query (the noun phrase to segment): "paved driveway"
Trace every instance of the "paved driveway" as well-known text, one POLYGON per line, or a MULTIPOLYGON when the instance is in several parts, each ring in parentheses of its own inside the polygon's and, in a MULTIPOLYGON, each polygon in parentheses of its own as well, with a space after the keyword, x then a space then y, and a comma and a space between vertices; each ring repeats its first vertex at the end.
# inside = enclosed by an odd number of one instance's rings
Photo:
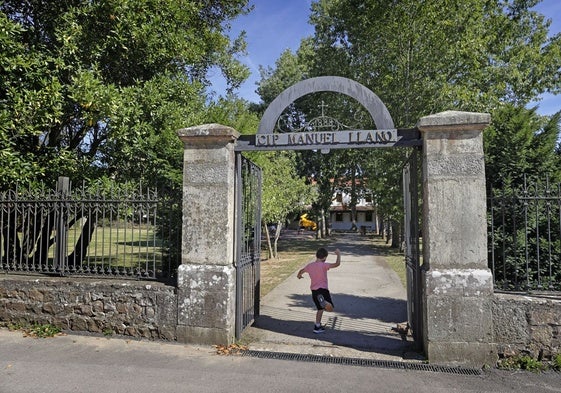
MULTIPOLYGON (((326 333, 316 334, 312 332, 315 315, 315 307, 311 299, 308 275, 300 280, 293 274, 261 300, 261 314, 254 326, 246 329, 245 336, 255 341, 250 345, 250 349, 269 351, 353 357, 361 357, 390 360, 419 359, 419 355, 414 352, 414 344, 410 336, 404 341, 401 336, 392 330, 397 324, 407 320, 407 300, 406 291, 397 275, 387 264, 383 256, 374 254, 370 238, 356 234, 339 234, 333 237, 333 242, 327 247, 330 252, 327 262, 335 262, 333 251, 338 247, 342 252, 341 266, 328 272, 329 284, 336 310, 331 313, 324 312, 323 322, 326 326, 326 333)), ((290 241, 289 237, 281 241, 290 241)))

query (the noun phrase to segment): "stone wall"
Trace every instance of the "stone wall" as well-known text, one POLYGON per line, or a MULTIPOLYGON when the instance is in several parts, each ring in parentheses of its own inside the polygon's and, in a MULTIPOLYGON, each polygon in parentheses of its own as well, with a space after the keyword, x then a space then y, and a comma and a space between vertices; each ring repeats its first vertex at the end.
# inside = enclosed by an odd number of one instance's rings
POLYGON ((493 319, 495 339, 500 357, 508 357, 520 355, 529 355, 535 358, 548 360, 553 356, 561 352, 561 296, 537 296, 504 294, 495 294, 493 302, 493 319))
MULTIPOLYGON (((177 337, 177 288, 159 283, 131 281, 53 278, 22 276, 0 276, 0 322, 17 324, 51 324, 65 330, 103 334, 116 334, 139 338, 175 341, 177 337)), ((495 294, 492 303, 494 338, 500 358, 527 354, 533 357, 547 359, 561 352, 561 297, 534 296, 506 294, 495 294)))
POLYGON ((50 278, 26 276, 0 276, 0 322, 16 324, 50 324, 65 330, 106 334, 115 334, 141 338, 167 340, 176 340, 177 316, 177 301, 176 288, 159 283, 134 281, 102 280, 54 277, 50 278))

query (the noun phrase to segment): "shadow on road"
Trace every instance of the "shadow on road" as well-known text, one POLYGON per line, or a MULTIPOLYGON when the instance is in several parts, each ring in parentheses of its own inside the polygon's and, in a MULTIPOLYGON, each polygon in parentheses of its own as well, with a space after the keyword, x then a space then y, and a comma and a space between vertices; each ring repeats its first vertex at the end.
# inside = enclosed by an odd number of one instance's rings
POLYGON ((322 344, 347 348, 360 351, 394 356, 405 359, 407 353, 414 351, 414 343, 410 341, 405 341, 396 333, 392 332, 387 323, 380 323, 373 320, 356 316, 349 317, 335 314, 329 315, 326 319, 326 333, 316 334, 312 331, 314 313, 296 311, 288 309, 282 309, 265 306, 253 327, 269 332, 269 338, 277 343, 284 343, 288 346, 301 343, 310 344, 308 340, 314 340, 313 346, 317 347, 322 344), (271 338, 271 333, 279 334, 275 338, 271 338))
MULTIPOLYGON (((295 274, 285 280, 269 293, 262 301, 260 313, 252 327, 259 346, 263 348, 273 347, 279 351, 302 351, 313 352, 321 348, 323 352, 332 356, 350 356, 368 354, 365 356, 381 359, 420 359, 411 336, 402 335, 392 329, 407 320, 407 303, 405 291, 398 277, 388 266, 380 251, 376 251, 370 236, 362 236, 355 234, 338 234, 323 245, 329 250, 340 249, 342 257, 341 267, 333 271, 330 277, 330 284, 335 310, 331 313, 325 312, 322 321, 326 327, 325 333, 315 334, 313 328, 316 310, 312 301, 307 280, 297 280, 295 274)), ((285 233, 285 240, 292 241, 291 248, 305 241, 299 233, 285 233)))

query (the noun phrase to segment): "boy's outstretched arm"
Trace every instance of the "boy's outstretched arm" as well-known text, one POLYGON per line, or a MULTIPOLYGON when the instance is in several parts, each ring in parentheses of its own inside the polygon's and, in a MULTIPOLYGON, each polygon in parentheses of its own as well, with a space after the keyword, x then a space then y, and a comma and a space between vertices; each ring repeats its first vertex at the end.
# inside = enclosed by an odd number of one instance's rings
POLYGON ((336 248, 335 253, 337 256, 336 262, 332 264, 331 268, 335 268, 339 266, 340 266, 341 260, 340 250, 336 248))
POLYGON ((305 271, 305 270, 303 267, 297 274, 297 278, 300 279, 301 279, 303 274, 305 271))

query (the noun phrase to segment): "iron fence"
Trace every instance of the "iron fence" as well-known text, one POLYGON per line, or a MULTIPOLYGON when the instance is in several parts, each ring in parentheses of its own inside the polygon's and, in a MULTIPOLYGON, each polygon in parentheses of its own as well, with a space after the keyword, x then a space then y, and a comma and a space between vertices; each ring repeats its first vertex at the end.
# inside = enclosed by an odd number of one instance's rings
POLYGON ((496 289, 508 291, 561 291, 561 184, 550 184, 549 179, 544 182, 528 182, 525 177, 523 186, 517 189, 494 190, 488 198, 488 210, 489 266, 493 272, 496 289))
POLYGON ((73 191, 67 178, 60 178, 56 190, 24 190, 18 189, 0 193, 0 248, 1 252, 0 273, 13 273, 92 276, 96 277, 159 280, 171 280, 178 264, 180 241, 180 235, 177 231, 177 213, 171 214, 175 210, 180 209, 181 203, 159 195, 156 190, 126 187, 106 189, 102 186, 91 187, 83 186, 73 191))

